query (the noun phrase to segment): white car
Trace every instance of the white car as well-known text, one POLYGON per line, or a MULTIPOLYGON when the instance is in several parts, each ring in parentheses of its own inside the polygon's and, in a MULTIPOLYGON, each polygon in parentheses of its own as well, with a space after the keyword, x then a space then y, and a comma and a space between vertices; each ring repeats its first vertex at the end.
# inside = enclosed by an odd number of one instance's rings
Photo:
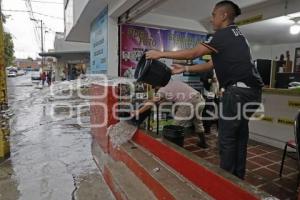
POLYGON ((7 75, 9 77, 16 77, 17 76, 17 72, 13 70, 10 70, 7 75))
POLYGON ((26 71, 22 69, 17 71, 17 76, 21 76, 26 74, 26 71))
POLYGON ((38 70, 33 70, 35 71, 31 71, 31 78, 32 82, 40 82, 41 78, 40 75, 40 71, 38 70))

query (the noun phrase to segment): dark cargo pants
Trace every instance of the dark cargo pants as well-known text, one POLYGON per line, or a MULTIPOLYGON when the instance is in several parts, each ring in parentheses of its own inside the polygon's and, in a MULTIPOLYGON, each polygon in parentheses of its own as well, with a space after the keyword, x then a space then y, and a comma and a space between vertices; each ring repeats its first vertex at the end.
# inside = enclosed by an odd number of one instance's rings
POLYGON ((249 124, 249 118, 255 111, 259 106, 260 101, 261 103, 261 89, 247 88, 242 88, 233 86, 229 86, 226 90, 222 98, 221 99, 219 117, 219 135, 220 163, 220 167, 225 170, 242 179, 244 179, 246 167, 247 146, 249 135, 248 122, 249 124), (252 105, 247 105, 250 101, 252 105), (245 109, 249 110, 247 113, 245 109))

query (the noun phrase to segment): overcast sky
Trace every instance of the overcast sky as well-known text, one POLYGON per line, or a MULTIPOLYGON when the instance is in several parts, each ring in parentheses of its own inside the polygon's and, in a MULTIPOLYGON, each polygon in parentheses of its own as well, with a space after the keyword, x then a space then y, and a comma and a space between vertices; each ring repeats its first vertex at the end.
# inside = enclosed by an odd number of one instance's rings
MULTIPOLYGON (((13 37, 15 48, 15 56, 18 58, 24 58, 31 57, 35 58, 41 50, 41 44, 39 38, 35 37, 34 28, 36 22, 30 20, 30 14, 26 12, 20 12, 4 11, 9 10, 27 11, 30 9, 26 7, 25 0, 2 0, 2 5, 3 13, 9 16, 5 25, 5 30, 11 33, 13 37)), ((53 44, 54 40, 55 32, 64 32, 63 9, 63 0, 31 0, 33 12, 37 12, 43 14, 43 15, 33 14, 35 19, 42 20, 45 27, 47 27, 48 32, 45 36, 45 41, 44 50, 53 49, 53 44), (49 15, 50 16, 42 16, 44 15, 49 15)), ((40 37, 40 22, 38 25, 38 37, 40 37)))

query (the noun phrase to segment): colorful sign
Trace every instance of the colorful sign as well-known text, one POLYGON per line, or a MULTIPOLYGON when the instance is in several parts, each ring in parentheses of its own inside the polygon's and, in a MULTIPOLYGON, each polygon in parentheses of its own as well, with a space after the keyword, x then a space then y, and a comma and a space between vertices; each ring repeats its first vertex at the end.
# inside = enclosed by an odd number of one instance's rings
POLYGON ((106 7, 100 14, 93 22, 91 25, 90 46, 91 50, 90 51, 90 63, 91 61, 90 67, 91 65, 90 73, 93 74, 103 74, 107 72, 107 59, 108 55, 107 51, 108 43, 107 41, 108 33, 107 29, 108 25, 108 10, 106 7))
MULTIPOLYGON (((120 76, 133 77, 134 70, 136 67, 138 62, 143 54, 145 50, 155 49, 163 51, 172 51, 184 49, 191 48, 195 47, 198 43, 203 42, 206 38, 206 34, 200 34, 179 31, 175 30, 171 30, 151 28, 139 26, 127 25, 123 25, 121 28, 121 57, 120 72, 120 76)), ((163 60, 167 65, 171 65, 173 60, 163 60)))

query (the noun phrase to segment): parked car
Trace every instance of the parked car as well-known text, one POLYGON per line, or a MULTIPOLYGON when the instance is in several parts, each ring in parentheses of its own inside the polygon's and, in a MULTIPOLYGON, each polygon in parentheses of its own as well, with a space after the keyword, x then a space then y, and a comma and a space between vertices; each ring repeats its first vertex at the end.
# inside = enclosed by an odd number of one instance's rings
POLYGON ((33 70, 30 66, 24 69, 26 70, 24 71, 28 72, 33 71, 33 70))
POLYGON ((8 74, 6 75, 9 77, 16 77, 17 76, 17 72, 14 70, 9 70, 8 74))
POLYGON ((34 69, 36 70, 31 71, 31 78, 32 82, 39 82, 41 80, 40 73, 39 69, 34 69))
POLYGON ((8 74, 10 72, 15 71, 17 73, 18 70, 17 67, 10 66, 6 68, 6 73, 8 74))
POLYGON ((17 76, 21 76, 26 74, 26 71, 22 69, 21 69, 17 71, 17 76))

